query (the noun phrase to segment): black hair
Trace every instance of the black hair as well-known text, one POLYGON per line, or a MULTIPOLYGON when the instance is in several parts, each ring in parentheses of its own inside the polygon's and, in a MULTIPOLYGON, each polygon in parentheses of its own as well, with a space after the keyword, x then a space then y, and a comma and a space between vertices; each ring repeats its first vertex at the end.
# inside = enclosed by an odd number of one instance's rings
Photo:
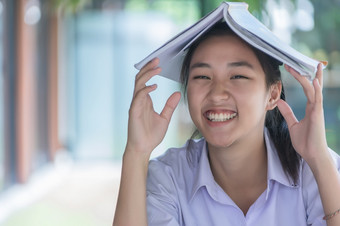
MULTIPOLYGON (((271 138, 275 146, 282 166, 286 174, 291 178, 293 183, 296 184, 299 177, 299 170, 301 157, 298 154, 293 147, 290 136, 287 123, 276 106, 274 109, 267 112, 265 120, 265 126, 268 130, 271 138)), ((221 21, 212 26, 209 30, 195 41, 189 48, 183 62, 181 73, 181 80, 183 87, 184 95, 186 95, 191 60, 194 53, 197 48, 202 42, 210 37, 214 36, 233 35, 238 37, 227 25, 225 21, 221 21)), ((259 61, 265 74, 267 88, 274 84, 281 82, 282 88, 280 98, 285 100, 285 93, 281 78, 281 74, 279 66, 283 64, 282 63, 263 52, 249 45, 248 46, 252 49, 259 61)), ((195 138, 200 132, 196 129, 191 138, 195 138)))

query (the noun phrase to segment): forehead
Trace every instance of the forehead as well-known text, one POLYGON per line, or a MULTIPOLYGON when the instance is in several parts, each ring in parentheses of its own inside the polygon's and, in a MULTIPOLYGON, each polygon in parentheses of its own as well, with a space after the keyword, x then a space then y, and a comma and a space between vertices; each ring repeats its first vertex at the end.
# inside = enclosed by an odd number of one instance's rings
POLYGON ((232 60, 239 60, 248 61, 256 64, 260 64, 260 63, 252 48, 250 46, 237 36, 233 35, 220 35, 214 36, 209 37, 200 43, 197 47, 192 56, 191 63, 192 63, 198 60, 200 61, 203 60, 203 61, 208 60, 212 58, 219 58, 223 57, 232 60))

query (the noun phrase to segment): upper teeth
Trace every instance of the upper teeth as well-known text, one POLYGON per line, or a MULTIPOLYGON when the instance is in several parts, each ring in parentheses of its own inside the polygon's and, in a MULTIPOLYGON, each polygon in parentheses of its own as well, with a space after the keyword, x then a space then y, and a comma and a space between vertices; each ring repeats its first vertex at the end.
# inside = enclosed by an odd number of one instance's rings
POLYGON ((208 113, 207 117, 210 121, 219 122, 226 121, 233 118, 238 114, 234 113, 232 114, 222 113, 208 113))

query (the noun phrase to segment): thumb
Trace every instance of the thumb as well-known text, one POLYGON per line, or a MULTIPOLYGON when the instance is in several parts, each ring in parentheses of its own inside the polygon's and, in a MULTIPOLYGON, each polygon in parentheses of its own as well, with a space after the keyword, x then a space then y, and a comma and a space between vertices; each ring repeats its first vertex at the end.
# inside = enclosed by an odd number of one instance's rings
POLYGON ((181 96, 180 92, 176 92, 172 94, 167 101, 160 115, 161 117, 166 119, 169 122, 175 109, 177 106, 180 100, 181 96))
POLYGON ((298 121, 291 108, 284 100, 281 99, 277 101, 277 106, 282 115, 286 121, 289 129, 295 124, 298 122, 298 121))

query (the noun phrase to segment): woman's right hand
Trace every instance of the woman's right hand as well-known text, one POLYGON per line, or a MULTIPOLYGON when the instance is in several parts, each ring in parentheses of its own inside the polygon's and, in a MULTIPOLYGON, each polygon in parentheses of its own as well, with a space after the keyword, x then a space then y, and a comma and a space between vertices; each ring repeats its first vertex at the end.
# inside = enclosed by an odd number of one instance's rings
POLYGON ((154 148, 161 143, 165 135, 171 118, 174 111, 178 104, 181 97, 180 93, 176 92, 170 96, 160 114, 154 111, 153 104, 149 93, 153 91, 157 88, 157 85, 146 86, 145 83, 149 81, 154 76, 161 72, 161 68, 158 67, 159 59, 155 58, 143 67, 136 76, 133 97, 129 112, 128 133, 128 138, 126 150, 149 156, 154 148))
POLYGON ((181 96, 179 92, 172 94, 169 98, 160 114, 154 111, 152 102, 149 93, 156 89, 156 85, 146 86, 145 83, 149 81, 152 77, 160 73, 161 69, 158 67, 159 59, 154 59, 143 67, 136 76, 134 93, 129 112, 128 133, 128 138, 123 160, 121 181, 116 210, 113 224, 114 226, 127 225, 147 225, 146 194, 146 181, 148 169, 148 163, 151 152, 163 139, 167 130, 170 120, 175 109, 179 102, 181 96))

